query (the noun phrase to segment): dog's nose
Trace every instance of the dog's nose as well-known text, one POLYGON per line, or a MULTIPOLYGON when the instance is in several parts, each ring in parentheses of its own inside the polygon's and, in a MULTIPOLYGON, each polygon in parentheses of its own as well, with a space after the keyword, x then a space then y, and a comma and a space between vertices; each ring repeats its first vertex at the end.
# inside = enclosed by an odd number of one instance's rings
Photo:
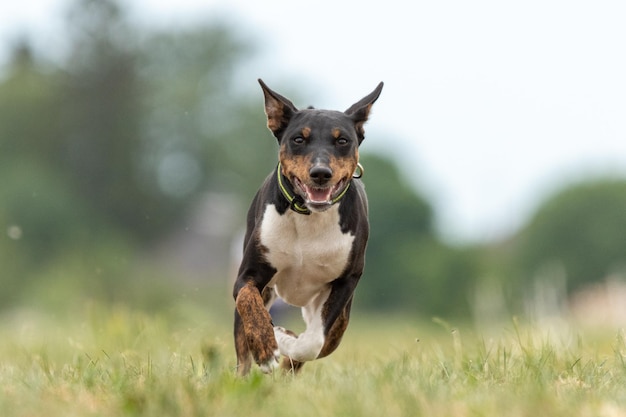
POLYGON ((332 170, 328 166, 322 165, 314 165, 309 171, 310 178, 315 182, 319 184, 323 184, 332 178, 332 170))

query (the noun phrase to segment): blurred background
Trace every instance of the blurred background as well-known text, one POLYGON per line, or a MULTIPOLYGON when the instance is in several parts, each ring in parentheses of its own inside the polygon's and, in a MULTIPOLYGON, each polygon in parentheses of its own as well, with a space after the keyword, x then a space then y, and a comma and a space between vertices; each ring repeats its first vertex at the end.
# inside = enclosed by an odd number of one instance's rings
POLYGON ((277 145, 265 125, 259 77, 299 105, 344 110, 384 80, 386 86, 369 122, 361 152, 370 202, 372 231, 365 272, 355 298, 355 309, 420 317, 448 317, 483 323, 521 313, 535 318, 569 315, 591 320, 626 322, 626 107, 625 6, 620 2, 531 1, 505 6, 496 1, 418 3, 394 2, 288 2, 113 0, 28 0, 0 5, 0 312, 29 308, 57 311, 93 301, 155 311, 183 302, 207 303, 230 297, 247 207, 258 186, 276 163, 277 145))

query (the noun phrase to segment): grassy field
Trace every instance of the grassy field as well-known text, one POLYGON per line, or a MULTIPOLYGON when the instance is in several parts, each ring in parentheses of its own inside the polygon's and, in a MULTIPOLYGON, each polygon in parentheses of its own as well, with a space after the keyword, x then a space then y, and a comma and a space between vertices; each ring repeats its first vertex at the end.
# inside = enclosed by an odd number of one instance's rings
POLYGON ((441 416, 626 416, 626 340, 620 329, 582 329, 563 323, 545 327, 526 325, 515 320, 481 332, 440 322, 424 322, 356 315, 339 350, 328 358, 306 365, 299 376, 252 374, 243 380, 235 377, 230 321, 205 309, 184 305, 165 314, 149 314, 122 307, 114 308, 88 304, 75 315, 53 316, 22 310, 3 317, 0 326, 0 415, 4 417, 135 416, 441 416))

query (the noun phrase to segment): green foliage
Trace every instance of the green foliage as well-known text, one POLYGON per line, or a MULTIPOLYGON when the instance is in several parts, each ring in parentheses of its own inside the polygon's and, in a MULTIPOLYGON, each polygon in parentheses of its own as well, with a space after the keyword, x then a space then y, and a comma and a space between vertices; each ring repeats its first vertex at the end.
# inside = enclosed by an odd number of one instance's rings
POLYGON ((133 163, 137 156, 138 140, 141 136, 141 124, 142 112, 140 99, 143 87, 137 73, 136 53, 128 39, 134 38, 131 28, 124 19, 121 9, 112 1, 81 0, 76 2, 68 18, 73 20, 69 37, 71 53, 64 65, 66 69, 63 75, 62 116, 64 123, 58 150, 57 167, 65 172, 73 187, 100 217, 139 236, 158 230, 158 223, 166 221, 158 209, 158 201, 153 199, 136 186, 133 163))
MULTIPOLYGON (((36 164, 44 177, 51 175, 81 200, 81 209, 145 242, 160 237, 178 221, 199 191, 207 188, 229 190, 233 186, 227 173, 235 170, 241 164, 241 155, 229 150, 233 141, 249 139, 252 124, 237 123, 250 106, 246 100, 233 95, 230 80, 234 68, 250 51, 250 47, 219 24, 187 31, 139 34, 125 19, 123 9, 114 1, 77 0, 68 18, 72 21, 68 38, 71 52, 61 69, 47 68, 33 56, 27 45, 20 45, 16 50, 5 79, 0 85, 0 161, 12 161, 18 168, 21 163, 36 164)), ((21 173, 4 168, 6 181, 18 181, 21 173)), ((262 111, 254 120, 262 122, 262 111)))
MULTIPOLYGON (((252 128, 263 131, 263 113, 251 118, 248 99, 232 94, 231 81, 233 69, 252 49, 221 25, 211 24, 183 32, 141 33, 126 21, 124 9, 114 0, 76 0, 68 16, 67 59, 54 67, 48 65, 25 44, 17 45, 0 81, 0 257, 2 261, 0 309, 28 299, 37 301, 35 294, 46 294, 56 286, 61 292, 72 290, 74 297, 100 297, 105 300, 141 297, 133 288, 143 281, 136 277, 154 272, 143 264, 138 274, 139 254, 178 225, 204 190, 232 192, 254 188, 231 173, 255 171, 247 166, 266 154, 274 155, 274 140, 259 141, 258 152, 243 152, 240 143, 248 142, 252 128), (127 261, 110 269, 121 256, 127 261), (116 271, 109 274, 95 271, 116 271)), ((161 286, 163 272, 148 291, 161 286)), ((262 167, 261 179, 274 162, 262 167)))
POLYGON ((623 278, 626 272, 626 239, 624 235, 626 228, 626 180, 597 180, 579 184, 565 189, 548 199, 540 208, 525 230, 519 235, 516 264, 523 279, 550 279, 555 277, 541 272, 551 268, 557 268, 564 272, 569 292, 575 291, 587 284, 602 281, 610 275, 614 274, 623 278))
MULTIPOLYGON (((277 143, 266 128, 260 91, 252 99, 237 95, 232 73, 254 52, 250 42, 238 38, 232 30, 217 22, 173 32, 142 32, 127 21, 122 3, 114 0, 75 0, 68 15, 67 58, 56 67, 48 66, 25 45, 19 45, 0 85, 0 219, 6 233, 0 240, 0 253, 5 265, 0 282, 7 290, 0 295, 0 306, 14 305, 22 301, 58 307, 60 299, 89 297, 151 305, 162 284, 149 286, 157 293, 142 298, 141 279, 160 267, 146 268, 137 255, 180 226, 204 192, 227 194, 244 203, 233 209, 243 221, 246 205, 277 160, 277 143)), ((367 272, 357 304, 369 308, 464 314, 467 310, 463 294, 473 274, 468 256, 439 242, 433 231, 433 208, 402 180, 392 161, 381 157, 364 156, 372 226, 367 272)), ((163 270, 156 282, 168 281, 163 270)))
MULTIPOLYGON (((261 89, 243 95, 235 75, 256 50, 256 45, 219 21, 175 31, 150 31, 129 23, 121 0, 72 0, 65 37, 68 53, 53 66, 23 43, 14 46, 12 59, 3 69, 0 81, 0 265, 0 309, 26 302, 59 308, 64 302, 95 298, 109 302, 127 302, 147 308, 167 307, 175 296, 200 286, 174 267, 176 253, 156 259, 154 248, 173 235, 206 233, 189 226, 194 211, 199 204, 225 196, 221 209, 240 222, 216 222, 228 230, 203 247, 210 259, 223 258, 243 223, 247 204, 277 160, 277 143, 266 127, 261 89)), ((371 232, 364 275, 354 301, 357 309, 409 312, 414 315, 466 316, 471 310, 472 292, 487 280, 499 279, 512 304, 518 304, 537 278, 552 279, 547 270, 565 270, 569 292, 613 274, 624 276, 626 245, 622 232, 626 227, 626 185, 619 181, 582 185, 556 195, 540 209, 531 224, 502 249, 497 247, 453 247, 441 241, 434 229, 435 214, 429 202, 404 180, 394 162, 383 156, 367 155, 367 141, 362 152, 366 188, 369 196, 371 232)), ((225 275, 231 260, 220 259, 213 271, 225 275)))
POLYGON ((372 218, 372 238, 377 241, 384 240, 378 236, 393 236, 401 239, 425 239, 432 238, 434 234, 433 226, 434 216, 432 207, 424 198, 416 194, 415 190, 409 186, 401 176, 397 166, 389 159, 385 157, 364 153, 361 160, 366 172, 363 178, 368 195, 373 195, 369 202, 370 214, 372 218))
POLYGON ((252 47, 235 38, 230 30, 217 23, 211 26, 175 33, 160 33, 147 40, 141 50, 141 76, 148 88, 144 98, 146 111, 144 136, 141 145, 139 176, 142 186, 158 196, 183 203, 193 198, 194 193, 207 189, 218 192, 251 192, 258 184, 249 185, 240 178, 259 178, 259 184, 273 164, 277 153, 274 140, 266 133, 261 96, 255 104, 234 95, 231 77, 234 68, 245 57, 250 56, 252 47))
POLYGON ((478 258, 473 250, 450 247, 439 241, 434 231, 434 215, 431 205, 413 190, 402 178, 397 168, 390 160, 376 156, 364 154, 362 161, 366 171, 364 180, 369 198, 371 233, 367 251, 365 274, 357 291, 358 295, 355 304, 369 309, 409 311, 413 313, 447 315, 467 315, 469 311, 467 294, 475 281, 479 272, 478 258))

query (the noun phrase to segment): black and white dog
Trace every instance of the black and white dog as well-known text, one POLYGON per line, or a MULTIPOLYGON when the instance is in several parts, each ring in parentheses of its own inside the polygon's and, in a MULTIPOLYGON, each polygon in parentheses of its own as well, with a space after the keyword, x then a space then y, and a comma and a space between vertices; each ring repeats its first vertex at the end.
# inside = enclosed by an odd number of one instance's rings
POLYGON ((358 178, 362 173, 358 150, 364 138, 364 124, 367 120, 372 106, 382 92, 383 82, 375 90, 343 112, 310 108, 299 110, 287 99, 268 88, 263 81, 259 80, 264 93, 267 126, 279 142, 279 161, 277 167, 266 179, 254 198, 248 213, 243 256, 233 292, 236 304, 234 333, 239 375, 245 375, 250 371, 252 358, 264 372, 270 372, 279 365, 280 355, 285 356, 281 368, 298 371, 304 362, 327 356, 336 349, 348 324, 353 293, 363 271, 365 252, 369 232, 367 200, 362 182, 358 178), (299 335, 273 324, 268 311, 277 294, 291 305, 301 307, 306 330, 299 335))

